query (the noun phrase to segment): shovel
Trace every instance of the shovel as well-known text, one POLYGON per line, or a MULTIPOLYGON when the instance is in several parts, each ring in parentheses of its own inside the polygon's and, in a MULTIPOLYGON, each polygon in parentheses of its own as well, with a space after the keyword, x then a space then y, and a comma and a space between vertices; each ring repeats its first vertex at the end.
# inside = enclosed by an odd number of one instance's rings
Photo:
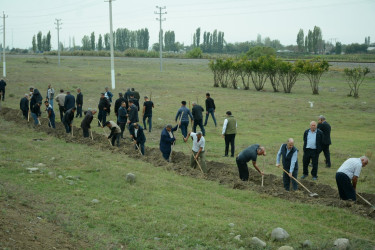
MULTIPOLYGON (((318 194, 317 193, 313 193, 306 187, 300 182, 295 178, 292 176, 290 177, 294 180, 300 185, 308 192, 310 197, 318 197, 318 194)), ((285 173, 289 175, 289 173, 284 169, 279 166, 277 167, 281 169, 285 172, 285 173)))
POLYGON ((363 201, 369 205, 370 205, 372 210, 369 214, 373 213, 375 210, 375 206, 373 205, 367 200, 363 197, 357 193, 357 194, 363 201))

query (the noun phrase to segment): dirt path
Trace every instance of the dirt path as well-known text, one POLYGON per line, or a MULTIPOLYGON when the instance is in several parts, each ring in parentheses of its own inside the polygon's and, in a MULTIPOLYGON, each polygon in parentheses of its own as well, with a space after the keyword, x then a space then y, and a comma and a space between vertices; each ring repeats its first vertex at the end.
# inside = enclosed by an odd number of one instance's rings
POLYGON ((40 203, 37 205, 43 205, 40 198, 36 198, 25 191, 21 191, 19 187, 12 186, 6 183, 0 182, 0 248, 5 249, 86 249, 90 248, 90 244, 86 243, 85 241, 73 239, 71 235, 64 231, 61 227, 46 219, 38 216, 39 210, 35 208, 35 202, 40 203))
MULTIPOLYGON (((55 130, 48 127, 48 120, 45 118, 41 118, 42 125, 35 128, 37 130, 64 140, 68 142, 84 144, 90 146, 95 147, 101 150, 108 150, 114 153, 124 154, 132 158, 136 158, 152 164, 156 167, 162 167, 168 170, 173 171, 180 175, 209 180, 218 182, 231 188, 245 190, 250 190, 287 200, 300 202, 302 203, 317 204, 341 208, 349 210, 353 213, 370 218, 375 219, 375 213, 369 214, 371 210, 368 205, 360 200, 354 205, 348 202, 340 201, 337 190, 328 185, 320 184, 312 181, 302 180, 301 182, 311 191, 319 194, 318 198, 310 197, 300 186, 300 190, 295 192, 288 192, 283 189, 282 178, 271 174, 265 175, 264 180, 264 187, 261 187, 261 178, 259 174, 250 168, 250 178, 248 182, 241 181, 238 176, 238 171, 236 166, 214 161, 207 161, 208 174, 204 175, 197 169, 190 169, 189 164, 190 156, 180 152, 173 152, 172 159, 172 163, 167 163, 162 157, 158 148, 152 148, 146 147, 145 152, 145 156, 140 156, 130 143, 122 141, 120 148, 114 147, 110 147, 107 139, 101 134, 93 132, 94 140, 87 138, 83 138, 81 128, 74 127, 74 137, 67 135, 63 126, 60 122, 57 122, 55 130)), ((21 117, 16 115, 18 111, 10 108, 3 108, 0 113, 5 120, 16 122, 19 126, 23 126, 33 128, 32 122, 27 122, 21 117)), ((374 194, 361 193, 367 200, 374 204, 375 198, 374 194)))

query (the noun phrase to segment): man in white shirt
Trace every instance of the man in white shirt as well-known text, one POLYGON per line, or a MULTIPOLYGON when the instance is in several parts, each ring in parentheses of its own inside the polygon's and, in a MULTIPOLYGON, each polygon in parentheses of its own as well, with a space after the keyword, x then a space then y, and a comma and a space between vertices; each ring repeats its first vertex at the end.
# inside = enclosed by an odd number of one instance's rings
POLYGON ((193 168, 197 168, 197 162, 199 157, 201 161, 200 165, 204 173, 207 173, 205 158, 205 150, 204 152, 205 146, 205 140, 203 136, 201 130, 196 133, 192 132, 188 133, 187 137, 183 139, 186 143, 188 139, 188 137, 191 137, 193 141, 192 152, 191 158, 190 161, 190 166, 193 168))
POLYGON ((365 167, 368 163, 368 158, 365 156, 358 158, 350 158, 344 162, 341 166, 337 171, 336 176, 336 182, 338 187, 340 198, 343 200, 349 200, 356 201, 356 186, 362 167, 365 167))

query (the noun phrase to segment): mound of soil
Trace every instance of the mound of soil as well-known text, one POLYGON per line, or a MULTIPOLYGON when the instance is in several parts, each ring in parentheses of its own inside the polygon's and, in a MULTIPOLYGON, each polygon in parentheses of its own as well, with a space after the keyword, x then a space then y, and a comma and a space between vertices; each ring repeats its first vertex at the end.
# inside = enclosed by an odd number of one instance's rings
MULTIPOLYGON (((305 190, 299 187, 299 191, 293 192, 289 192, 284 190, 281 177, 270 174, 264 175, 264 186, 261 188, 261 176, 253 169, 249 167, 250 177, 248 182, 244 182, 239 179, 237 167, 235 166, 215 161, 207 161, 208 174, 204 174, 198 169, 193 169, 189 167, 190 157, 182 152, 177 152, 173 151, 171 163, 166 162, 162 157, 158 148, 145 147, 145 156, 141 156, 129 140, 122 140, 119 147, 112 147, 107 139, 104 135, 93 132, 94 141, 90 138, 83 138, 81 128, 74 127, 74 137, 66 133, 62 123, 56 121, 56 129, 49 128, 47 118, 41 118, 41 126, 34 127, 33 122, 28 122, 20 116, 16 115, 18 110, 8 108, 4 108, 0 111, 0 115, 5 119, 17 123, 18 125, 36 129, 49 135, 65 140, 66 142, 83 144, 95 147, 101 150, 108 150, 114 153, 123 154, 129 157, 138 159, 150 163, 156 167, 162 167, 168 170, 173 171, 180 175, 209 180, 218 182, 231 188, 245 190, 252 190, 267 195, 287 200, 313 204, 317 204, 341 208, 349 210, 353 213, 370 218, 375 219, 375 213, 369 213, 372 211, 370 207, 360 199, 354 204, 340 200, 337 190, 328 185, 305 180, 299 180, 311 191, 320 195, 317 197, 310 197, 305 190)), ((362 193, 362 196, 373 204, 375 203, 375 194, 362 193)))

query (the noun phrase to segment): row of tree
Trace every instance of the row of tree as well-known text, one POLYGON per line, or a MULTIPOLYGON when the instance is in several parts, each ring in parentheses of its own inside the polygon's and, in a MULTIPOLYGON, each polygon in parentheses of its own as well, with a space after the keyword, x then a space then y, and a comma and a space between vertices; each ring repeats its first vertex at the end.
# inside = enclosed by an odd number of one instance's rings
POLYGON ((32 49, 34 53, 38 52, 49 51, 51 50, 51 37, 50 30, 47 34, 47 35, 42 36, 42 32, 40 31, 36 34, 38 35, 34 35, 32 39, 32 49))
POLYGON ((226 43, 224 39, 224 32, 218 31, 215 29, 212 33, 210 32, 206 32, 206 30, 203 34, 203 41, 201 44, 201 28, 197 28, 197 29, 193 37, 193 47, 199 47, 201 48, 203 52, 210 53, 220 53, 224 52, 224 48, 226 43))
MULTIPOLYGON (((120 51, 124 51, 130 48, 134 48, 142 50, 147 50, 149 46, 149 32, 147 28, 134 31, 129 30, 125 28, 118 28, 113 34, 114 45, 114 49, 120 51)), ((92 50, 92 51, 97 50, 99 51, 104 50, 110 50, 110 33, 105 33, 103 37, 100 33, 96 42, 94 31, 90 36, 86 35, 82 38, 82 49, 87 51, 92 50)))
POLYGON ((305 52, 317 54, 323 54, 325 51, 324 45, 325 43, 322 37, 322 31, 320 27, 316 26, 315 25, 313 31, 309 30, 306 36, 305 37, 303 29, 300 29, 297 35, 297 40, 296 40, 299 52, 305 52))
POLYGON ((299 60, 294 63, 283 61, 270 54, 259 56, 259 50, 265 50, 261 47, 257 47, 252 49, 243 57, 239 59, 230 58, 226 59, 218 59, 210 62, 209 66, 214 76, 214 87, 221 87, 225 88, 230 87, 237 89, 239 88, 239 82, 242 82, 243 88, 246 90, 250 89, 250 84, 252 83, 257 91, 259 91, 263 89, 268 78, 270 81, 274 91, 279 92, 280 85, 282 86, 285 93, 290 93, 300 75, 304 75, 309 79, 313 94, 319 94, 319 84, 322 74, 330 69, 327 61, 323 60, 309 60, 305 61, 299 60))

